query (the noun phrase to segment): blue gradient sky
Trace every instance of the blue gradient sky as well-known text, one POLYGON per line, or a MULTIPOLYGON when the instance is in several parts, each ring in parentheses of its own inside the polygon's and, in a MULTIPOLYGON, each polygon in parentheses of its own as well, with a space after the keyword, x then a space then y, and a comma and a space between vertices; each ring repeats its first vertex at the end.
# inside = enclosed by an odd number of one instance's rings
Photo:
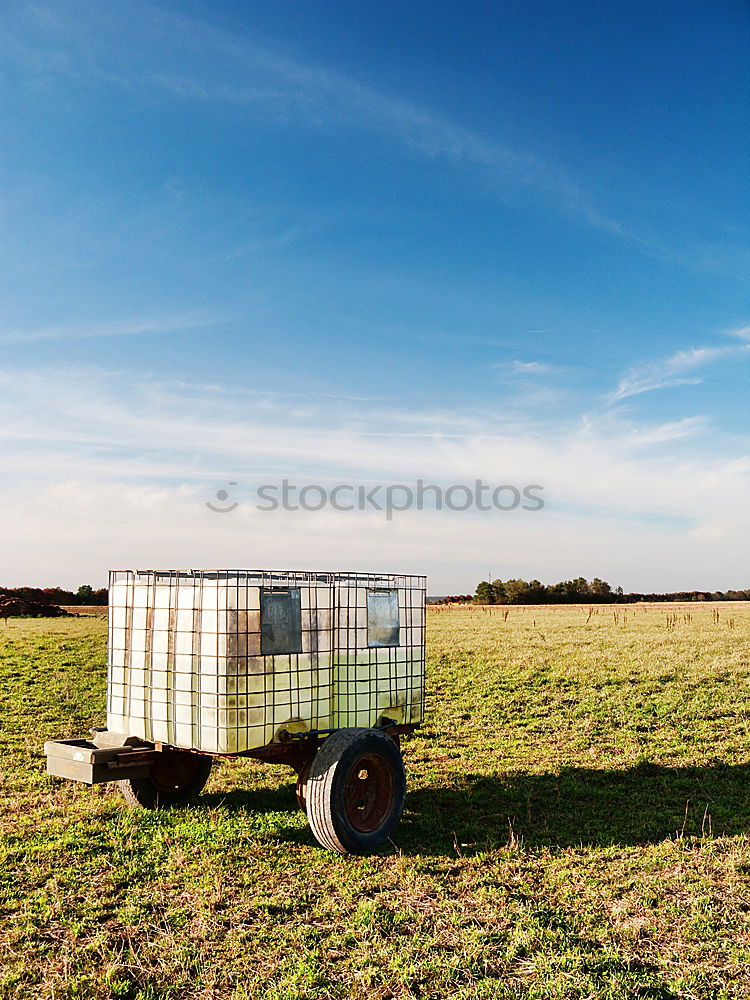
POLYGON ((3 584, 100 582, 108 565, 262 565, 428 570, 433 592, 466 590, 482 577, 600 575, 629 589, 749 586, 748 443, 750 348, 748 173, 750 12, 744 3, 220 3, 63 3, 6 3, 0 16, 1 150, 0 415, 6 484, 1 502, 3 584), (411 481, 544 483, 548 506, 534 516, 410 512, 387 524, 373 514, 261 515, 252 505, 253 486, 285 476, 302 481, 411 481), (229 480, 236 481, 240 508, 226 518, 206 510, 204 501, 229 480))

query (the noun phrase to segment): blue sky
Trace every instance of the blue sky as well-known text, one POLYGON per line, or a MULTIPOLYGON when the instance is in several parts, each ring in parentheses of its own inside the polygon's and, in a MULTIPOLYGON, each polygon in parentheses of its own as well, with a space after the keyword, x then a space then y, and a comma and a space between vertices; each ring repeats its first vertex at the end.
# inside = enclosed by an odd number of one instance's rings
POLYGON ((6 3, 0 16, 0 258, 1 324, 0 419, 4 464, 2 583, 100 583, 108 566, 254 565, 400 569, 429 572, 433 593, 471 589, 479 577, 600 575, 629 589, 748 586, 750 283, 748 171, 750 14, 743 3, 171 3, 62 3, 6 3), (544 484, 546 507, 533 514, 406 512, 388 523, 373 513, 263 514, 254 509, 253 488, 286 476, 301 482, 503 482, 544 484), (204 504, 230 480, 240 505, 230 516, 212 514, 204 504))

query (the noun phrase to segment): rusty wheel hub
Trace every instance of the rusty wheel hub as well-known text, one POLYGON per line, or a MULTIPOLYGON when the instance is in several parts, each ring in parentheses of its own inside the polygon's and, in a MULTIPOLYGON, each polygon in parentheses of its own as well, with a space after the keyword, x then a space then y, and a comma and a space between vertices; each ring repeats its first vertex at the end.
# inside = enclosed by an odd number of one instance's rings
POLYGON ((348 775, 345 788, 344 802, 347 819, 356 830, 362 833, 372 833, 380 827, 391 809, 394 793, 393 777, 387 760, 375 753, 370 753, 356 761, 348 775))

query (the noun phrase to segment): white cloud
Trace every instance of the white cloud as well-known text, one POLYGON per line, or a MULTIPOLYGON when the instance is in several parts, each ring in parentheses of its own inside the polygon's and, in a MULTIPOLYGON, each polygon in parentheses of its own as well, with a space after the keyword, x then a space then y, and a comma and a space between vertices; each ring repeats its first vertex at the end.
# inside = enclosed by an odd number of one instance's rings
POLYGON ((467 128, 437 112, 331 68, 306 62, 245 36, 235 35, 188 15, 146 5, 130 16, 127 34, 122 31, 121 17, 109 13, 105 5, 82 3, 73 18, 57 6, 35 5, 30 19, 31 43, 25 37, 21 21, 5 37, 6 50, 46 83, 54 73, 77 83, 93 77, 111 86, 148 95, 150 100, 160 92, 176 99, 286 122, 293 119, 308 128, 327 129, 332 124, 382 133, 419 155, 471 166, 489 176, 499 197, 524 187, 551 202, 559 212, 594 229, 632 239, 619 222, 598 209, 589 195, 560 167, 549 159, 467 128))
MULTIPOLYGON (((577 178, 540 145, 537 152, 504 141, 500 124, 494 137, 354 76, 304 60, 265 39, 224 30, 198 17, 132 0, 126 30, 115 8, 85 0, 73 0, 69 3, 18 5, 0 35, 0 62, 23 68, 35 88, 47 91, 65 109, 77 106, 79 88, 112 87, 125 92, 129 101, 141 98, 151 110, 168 100, 190 102, 193 106, 228 114, 235 122, 239 116, 328 134, 336 127, 372 132, 427 160, 438 159, 461 166, 497 198, 517 206, 519 192, 525 191, 560 215, 592 229, 628 242, 635 251, 693 270, 745 273, 747 249, 727 242, 723 235, 707 241, 680 233, 673 238, 632 219, 617 219, 600 204, 591 183, 577 178)), ((497 122, 502 123, 502 109, 498 109, 497 122)))
POLYGON ((518 360, 514 360, 509 362, 502 362, 495 365, 496 368, 507 370, 516 375, 523 376, 540 375, 549 374, 556 370, 553 366, 545 363, 537 362, 529 362, 518 360))
POLYGON ((615 402, 643 393, 660 389, 700 383, 701 379, 689 374, 716 362, 733 357, 746 356, 750 350, 750 345, 724 345, 726 346, 693 348, 678 351, 669 357, 652 363, 636 367, 622 378, 617 388, 609 398, 610 402, 615 402))
POLYGON ((506 420, 503 414, 399 411, 389 403, 257 394, 210 385, 176 383, 73 368, 32 372, 0 370, 0 420, 5 486, 0 499, 4 583, 98 581, 108 565, 191 565, 248 564, 377 567, 430 571, 435 592, 471 586, 491 558, 495 574, 553 578, 574 573, 596 574, 637 590, 685 586, 738 586, 748 561, 750 448, 724 438, 698 417, 654 425, 633 424, 613 411, 571 421, 506 420), (379 513, 259 513, 254 488, 262 482, 277 483, 285 476, 296 482, 413 483, 418 478, 439 483, 543 484, 547 508, 537 513, 405 512, 389 522, 379 513), (213 515, 204 504, 231 479, 241 506, 233 515, 213 515))
POLYGON ((204 309, 147 317, 135 317, 123 320, 108 320, 61 324, 24 330, 18 329, 0 332, 0 344, 61 339, 105 338, 123 336, 176 333, 213 326, 227 321, 232 317, 210 310, 204 309))
POLYGON ((746 340, 750 340, 750 324, 726 330, 725 332, 729 335, 735 337, 746 340))

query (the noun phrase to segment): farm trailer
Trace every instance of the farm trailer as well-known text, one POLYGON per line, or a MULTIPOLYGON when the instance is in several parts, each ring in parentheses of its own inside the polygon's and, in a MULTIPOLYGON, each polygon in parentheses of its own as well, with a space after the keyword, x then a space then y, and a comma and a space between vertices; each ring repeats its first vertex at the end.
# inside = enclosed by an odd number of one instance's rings
POLYGON ((426 577, 411 575, 238 570, 164 571, 118 570, 109 574, 107 729, 92 730, 91 739, 49 741, 45 745, 48 774, 89 784, 117 781, 128 804, 152 808, 183 803, 199 793, 207 781, 214 756, 243 756, 291 766, 297 774, 297 799, 319 844, 342 853, 369 853, 389 838, 400 820, 406 785, 399 737, 412 732, 424 718, 426 577))

